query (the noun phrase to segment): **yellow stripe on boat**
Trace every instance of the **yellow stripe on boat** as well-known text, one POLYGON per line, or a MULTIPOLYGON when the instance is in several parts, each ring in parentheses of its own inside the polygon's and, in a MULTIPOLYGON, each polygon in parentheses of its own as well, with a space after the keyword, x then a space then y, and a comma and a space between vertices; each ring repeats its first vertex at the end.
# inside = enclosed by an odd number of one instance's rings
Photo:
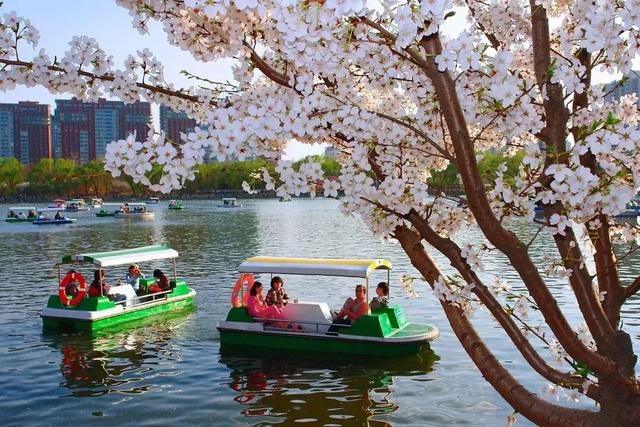
POLYGON ((364 278, 368 277, 371 272, 377 269, 391 270, 391 263, 386 259, 340 259, 318 258, 296 258, 282 257, 256 256, 246 260, 239 266, 238 271, 241 273, 271 273, 286 274, 354 277, 364 278))

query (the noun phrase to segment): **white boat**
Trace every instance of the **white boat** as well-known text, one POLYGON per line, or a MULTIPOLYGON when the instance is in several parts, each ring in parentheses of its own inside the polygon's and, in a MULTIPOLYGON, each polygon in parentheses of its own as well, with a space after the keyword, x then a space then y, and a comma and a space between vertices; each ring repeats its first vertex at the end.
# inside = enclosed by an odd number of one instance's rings
POLYGON ((89 208, 86 204, 85 200, 83 199, 71 199, 65 202, 65 210, 69 212, 85 211, 89 210, 89 208))
POLYGON ((113 216, 117 218, 142 219, 151 219, 155 217, 155 213, 148 210, 145 203, 124 203, 119 210, 115 212, 113 216))
POLYGON ((219 204, 217 204, 217 207, 226 208, 241 208, 242 204, 238 203, 238 200, 235 198, 222 198, 222 202, 219 204))
POLYGON ((54 199, 48 207, 51 208, 65 208, 66 201, 63 199, 54 199))
POLYGON ((160 200, 159 198, 155 197, 149 197, 145 203, 148 204, 158 204, 160 200))
POLYGON ((98 209, 101 208, 104 202, 102 198, 92 198, 90 202, 92 208, 98 209))

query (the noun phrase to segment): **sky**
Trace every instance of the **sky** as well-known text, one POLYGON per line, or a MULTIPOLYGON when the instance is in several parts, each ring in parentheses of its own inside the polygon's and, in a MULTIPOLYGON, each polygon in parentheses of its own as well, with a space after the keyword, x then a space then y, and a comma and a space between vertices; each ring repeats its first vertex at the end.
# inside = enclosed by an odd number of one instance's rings
MULTIPOLYGON (((55 55, 62 56, 69 47, 68 42, 75 36, 86 35, 94 38, 103 49, 114 58, 114 62, 118 68, 129 55, 147 47, 157 56, 164 66, 166 79, 177 87, 188 87, 194 85, 178 73, 184 69, 194 74, 218 81, 232 80, 231 66, 233 62, 229 60, 205 63, 197 61, 189 54, 170 44, 160 24, 153 22, 148 35, 141 35, 131 26, 132 18, 125 9, 117 6, 114 0, 4 0, 4 4, 0 9, 2 15, 14 10, 20 16, 27 18, 40 32, 40 40, 36 49, 44 48, 51 57, 55 55)), ((68 99, 71 95, 52 95, 46 89, 39 87, 34 88, 18 87, 11 92, 0 92, 0 103, 16 103, 20 101, 35 101, 53 105, 56 98, 68 99)), ((287 147, 285 158, 295 160, 311 154, 319 154, 324 152, 324 146, 318 145, 314 146, 293 142, 287 147)), ((31 58, 35 52, 31 46, 23 45, 20 50, 22 59, 31 58)), ((159 113, 155 107, 153 113, 157 122, 159 113)))

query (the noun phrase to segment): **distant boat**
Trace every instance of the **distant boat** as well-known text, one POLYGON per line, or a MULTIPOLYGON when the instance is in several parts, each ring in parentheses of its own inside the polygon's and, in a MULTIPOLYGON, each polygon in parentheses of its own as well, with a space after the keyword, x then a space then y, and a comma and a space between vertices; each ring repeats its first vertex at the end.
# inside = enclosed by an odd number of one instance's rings
POLYGON ((279 202, 289 202, 293 199, 289 198, 280 197, 279 200, 279 202))
POLYGON ((160 199, 156 197, 149 197, 146 201, 145 203, 148 204, 155 204, 159 203, 160 199))
POLYGON ((176 200, 172 200, 169 202, 168 209, 173 210, 183 210, 184 208, 182 201, 176 200))
POLYGON ((150 219, 155 217, 155 213, 147 210, 145 204, 141 203, 125 203, 123 207, 119 210, 114 213, 114 217, 119 218, 142 219, 150 219))
POLYGON ((66 201, 63 199, 54 199, 50 205, 47 207, 52 208, 65 208, 66 201))
POLYGON ((217 204, 217 207, 226 208, 241 208, 242 204, 238 203, 238 200, 235 198, 222 198, 222 202, 221 204, 217 204))
POLYGON ((101 208, 103 204, 104 203, 102 198, 92 198, 90 202, 91 207, 95 208, 96 209, 101 208))
POLYGON ((65 202, 65 210, 69 212, 85 211, 89 210, 89 208, 86 204, 85 200, 83 199, 71 199, 65 202))
POLYGON ((10 207, 5 221, 11 223, 17 223, 32 222, 38 218, 37 213, 37 207, 24 207, 18 206, 16 207, 10 207))
POLYGON ((39 219, 32 221, 32 224, 37 225, 59 225, 68 224, 72 223, 76 221, 76 219, 64 217, 60 219, 51 219, 47 218, 39 219))

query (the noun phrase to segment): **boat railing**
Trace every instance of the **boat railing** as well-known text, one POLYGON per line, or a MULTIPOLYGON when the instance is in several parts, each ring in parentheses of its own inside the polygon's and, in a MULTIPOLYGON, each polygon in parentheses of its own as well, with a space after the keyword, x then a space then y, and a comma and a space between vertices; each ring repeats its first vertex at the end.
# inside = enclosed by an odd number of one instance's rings
POLYGON ((167 299, 169 293, 173 292, 173 290, 169 290, 167 291, 163 291, 145 295, 138 296, 119 301, 115 301, 116 304, 122 304, 123 306, 132 305, 136 305, 147 304, 156 301, 161 298, 157 298, 159 295, 160 297, 164 296, 164 299, 167 299))
POLYGON ((336 326, 339 328, 349 328, 352 326, 348 324, 339 324, 327 323, 313 322, 301 320, 289 319, 279 319, 269 318, 253 317, 254 320, 258 322, 263 323, 265 328, 274 331, 290 331, 289 325, 292 324, 299 325, 303 325, 303 332, 334 335, 337 335, 337 332, 329 332, 328 329, 332 326, 336 326), (276 326, 279 323, 287 323, 286 327, 276 326))

